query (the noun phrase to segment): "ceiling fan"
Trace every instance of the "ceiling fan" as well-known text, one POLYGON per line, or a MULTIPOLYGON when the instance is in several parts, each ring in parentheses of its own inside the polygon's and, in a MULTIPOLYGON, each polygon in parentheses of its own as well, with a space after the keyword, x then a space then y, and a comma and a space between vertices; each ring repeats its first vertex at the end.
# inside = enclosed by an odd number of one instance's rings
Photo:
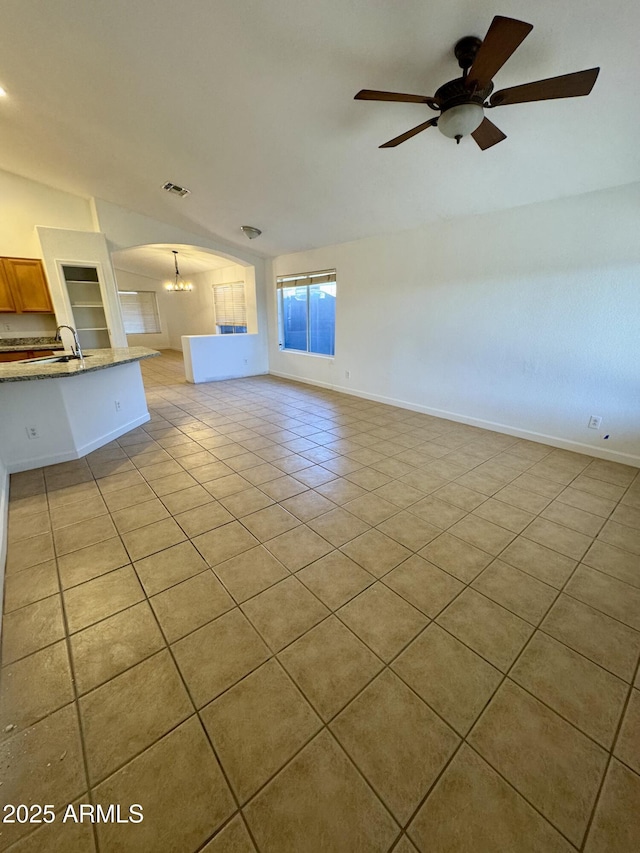
POLYGON ((430 127, 436 126, 443 134, 459 143, 462 137, 470 134, 481 149, 486 149, 506 139, 506 135, 484 116, 484 110, 500 106, 540 100, 583 96, 591 93, 600 69, 594 68, 507 88, 492 94, 494 86, 492 79, 515 51, 533 28, 531 24, 501 16, 495 16, 483 41, 475 36, 464 37, 455 44, 454 52, 463 76, 447 82, 438 89, 433 97, 362 89, 354 99, 421 103, 441 113, 380 146, 384 148, 395 147, 430 127))

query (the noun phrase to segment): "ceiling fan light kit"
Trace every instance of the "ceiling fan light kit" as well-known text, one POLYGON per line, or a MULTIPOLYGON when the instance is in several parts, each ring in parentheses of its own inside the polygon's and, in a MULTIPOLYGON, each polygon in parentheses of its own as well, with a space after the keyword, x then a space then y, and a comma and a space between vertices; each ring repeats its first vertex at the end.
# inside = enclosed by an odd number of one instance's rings
POLYGON ((512 87, 492 94, 494 87, 493 78, 532 30, 533 25, 515 19, 495 16, 483 41, 475 36, 466 36, 455 43, 454 52, 463 75, 446 83, 438 89, 433 97, 362 89, 354 99, 421 103, 441 114, 427 121, 383 144, 380 148, 395 147, 428 128, 436 126, 446 136, 459 141, 470 134, 483 151, 507 138, 485 115, 484 110, 499 106, 542 100, 583 96, 591 93, 600 69, 595 68, 512 87))
POLYGON ((462 137, 469 135, 475 131, 480 125, 484 118, 484 111, 482 105, 474 103, 468 103, 452 107, 442 113, 437 123, 438 130, 444 135, 449 138, 454 138, 459 143, 462 137))

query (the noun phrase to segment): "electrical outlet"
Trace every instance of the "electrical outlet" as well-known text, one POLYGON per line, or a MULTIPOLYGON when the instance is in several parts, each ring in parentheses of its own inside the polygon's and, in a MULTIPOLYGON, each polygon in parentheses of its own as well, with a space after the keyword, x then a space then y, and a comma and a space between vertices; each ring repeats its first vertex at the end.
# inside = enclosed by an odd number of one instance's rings
POLYGON ((25 427, 27 434, 28 440, 39 439, 40 437, 40 433, 37 426, 28 426, 25 427))
POLYGON ((593 415, 589 419, 588 424, 588 428, 593 429, 599 429, 601 425, 602 421, 602 417, 593 415))
POLYGON ((12 327, 10 323, 4 323, 3 326, 4 331, 11 331, 12 327))
POLYGON ((350 370, 345 370, 344 374, 346 379, 350 379, 351 374, 350 370))
POLYGON ((115 400, 114 403, 115 405, 115 409, 118 413, 121 409, 121 404, 119 400, 115 400))

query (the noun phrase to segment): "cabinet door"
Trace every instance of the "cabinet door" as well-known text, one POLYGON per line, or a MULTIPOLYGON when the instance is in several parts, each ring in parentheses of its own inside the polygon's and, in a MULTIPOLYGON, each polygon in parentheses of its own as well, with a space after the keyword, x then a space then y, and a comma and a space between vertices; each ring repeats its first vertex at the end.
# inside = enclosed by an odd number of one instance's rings
POLYGON ((3 262, 6 273, 13 290, 17 311, 25 313, 53 313, 53 308, 42 264, 40 259, 4 258, 3 262))
POLYGON ((16 313, 16 307, 9 281, 1 261, 0 262, 0 313, 16 313))
POLYGON ((14 361, 20 361, 30 357, 29 352, 22 351, 12 352, 0 353, 0 363, 6 363, 14 361))

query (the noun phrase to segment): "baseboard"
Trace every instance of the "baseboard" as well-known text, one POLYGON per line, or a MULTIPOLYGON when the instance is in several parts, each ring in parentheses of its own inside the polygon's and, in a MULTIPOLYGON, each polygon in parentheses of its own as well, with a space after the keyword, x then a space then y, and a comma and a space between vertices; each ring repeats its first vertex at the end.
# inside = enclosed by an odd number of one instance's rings
POLYGON ((270 375, 304 384, 312 385, 352 396, 377 402, 481 428, 502 433, 602 459, 640 468, 640 456, 604 448, 560 437, 537 432, 462 414, 420 405, 388 397, 328 383, 322 382, 270 370, 270 375))
POLYGON ((268 375, 269 371, 265 370, 258 373, 253 372, 249 373, 236 373, 203 379, 198 379, 197 381, 193 382, 187 378, 187 382, 190 384, 203 384, 236 379, 251 378, 255 376, 268 375))
POLYGON ((70 461, 84 457, 89 453, 109 443, 124 434, 149 421, 150 417, 148 412, 115 429, 71 451, 39 457, 7 464, 7 470, 9 474, 70 461))
POLYGON ((120 437, 122 435, 150 421, 150 414, 147 412, 132 420, 125 425, 117 428, 106 434, 82 446, 78 450, 78 456, 75 458, 80 458, 120 437))

